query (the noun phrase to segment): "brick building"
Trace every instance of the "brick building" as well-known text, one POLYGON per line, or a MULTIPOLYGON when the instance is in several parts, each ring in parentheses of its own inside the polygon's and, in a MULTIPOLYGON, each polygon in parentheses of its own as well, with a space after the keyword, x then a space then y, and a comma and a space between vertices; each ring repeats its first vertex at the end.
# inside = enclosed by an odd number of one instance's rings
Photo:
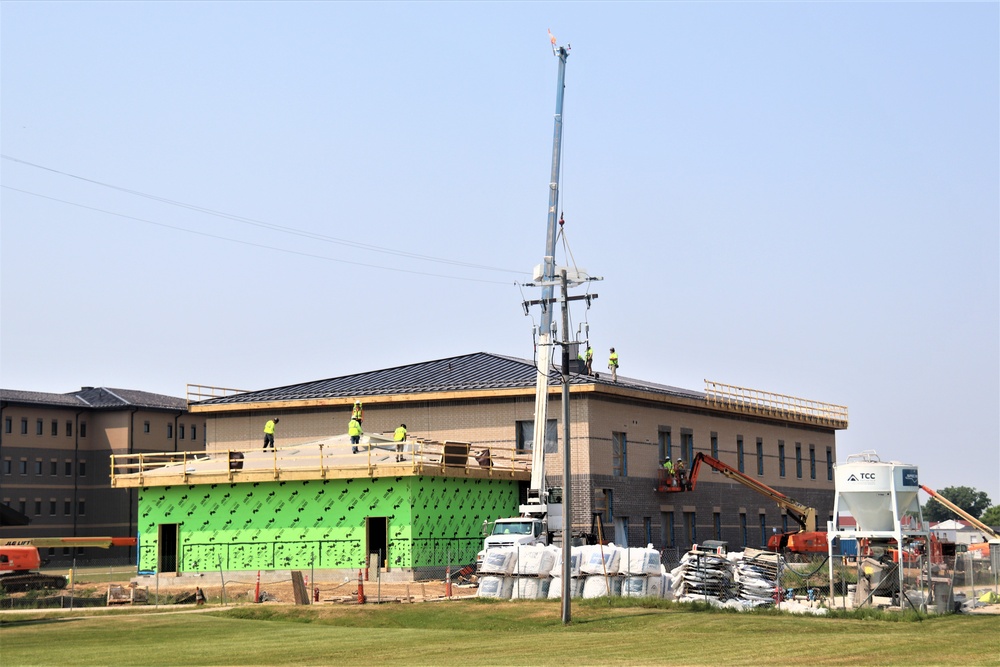
MULTIPOLYGON (((79 391, 63 394, 1 389, 0 399, 0 502, 29 517, 29 525, 4 527, 0 532, 0 538, 135 536, 138 498, 133 489, 126 492, 110 488, 110 467, 111 454, 204 449, 205 437, 205 418, 189 414, 184 399, 136 390, 84 387, 79 391)), ((68 548, 49 548, 45 554, 56 563, 76 558, 134 558, 134 551, 80 548, 74 553, 68 548)))
MULTIPOLYGON (((691 461, 697 452, 704 451, 816 510, 821 526, 831 515, 834 495, 833 466, 836 458, 835 431, 848 427, 845 407, 709 382, 703 393, 620 376, 617 383, 574 372, 570 380, 573 529, 588 532, 595 512, 600 514, 615 543, 684 549, 706 539, 726 539, 733 548, 764 545, 773 531, 795 530, 795 523, 766 498, 705 468, 694 492, 666 494, 656 491, 658 471, 665 456, 691 461)), ((440 441, 461 439, 477 447, 513 448, 526 453, 532 448, 535 372, 533 362, 483 352, 270 389, 221 396, 190 405, 191 414, 205 421, 208 451, 260 449, 265 420, 280 417, 276 438, 279 447, 308 443, 346 432, 354 400, 364 400, 366 432, 388 432, 405 422, 411 435, 440 441)), ((549 486, 562 486, 560 376, 555 372, 551 378, 546 471, 549 486)))

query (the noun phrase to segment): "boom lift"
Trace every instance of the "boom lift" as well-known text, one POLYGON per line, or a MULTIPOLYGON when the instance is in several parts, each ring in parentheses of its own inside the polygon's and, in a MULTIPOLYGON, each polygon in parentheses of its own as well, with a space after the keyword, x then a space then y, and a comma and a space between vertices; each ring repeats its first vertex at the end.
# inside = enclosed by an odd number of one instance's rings
POLYGON ((47 575, 37 571, 44 564, 38 549, 50 547, 86 547, 109 548, 113 546, 135 547, 137 543, 137 538, 89 537, 65 537, 63 538, 35 538, 19 539, 11 538, 0 540, 0 589, 9 592, 37 589, 63 589, 67 583, 66 577, 62 575, 47 575))
POLYGON ((703 452, 699 452, 693 461, 689 476, 685 479, 683 474, 670 474, 668 470, 660 468, 657 491, 671 493, 695 490, 701 467, 703 463, 716 470, 726 477, 743 485, 760 494, 769 498, 786 511, 800 526, 800 531, 772 535, 768 542, 768 548, 774 552, 784 548, 796 553, 822 553, 827 551, 826 532, 817 530, 816 510, 801 503, 703 452))

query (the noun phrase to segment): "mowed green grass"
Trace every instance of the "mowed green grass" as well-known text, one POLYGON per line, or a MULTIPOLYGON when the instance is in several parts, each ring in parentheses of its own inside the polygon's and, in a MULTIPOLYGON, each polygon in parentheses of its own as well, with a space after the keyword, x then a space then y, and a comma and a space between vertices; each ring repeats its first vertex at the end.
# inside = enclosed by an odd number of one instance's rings
POLYGON ((1000 616, 939 616, 917 621, 862 620, 768 614, 741 614, 695 611, 683 607, 609 606, 606 601, 574 602, 572 624, 562 625, 559 601, 488 603, 472 600, 433 604, 301 607, 270 605, 175 613, 120 613, 92 616, 27 613, 0 616, 0 663, 6 667, 36 665, 374 665, 390 663, 396 665, 751 665, 1000 665, 1000 616))

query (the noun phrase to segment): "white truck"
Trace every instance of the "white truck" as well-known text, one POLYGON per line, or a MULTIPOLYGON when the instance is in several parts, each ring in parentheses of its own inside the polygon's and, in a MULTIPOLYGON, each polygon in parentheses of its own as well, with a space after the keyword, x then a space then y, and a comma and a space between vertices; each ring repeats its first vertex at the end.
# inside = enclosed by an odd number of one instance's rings
MULTIPOLYGON (((547 545, 552 542, 553 533, 557 531, 561 532, 563 527, 561 502, 555 503, 550 502, 546 504, 530 503, 519 507, 522 516, 506 518, 500 518, 492 522, 483 521, 484 548, 478 553, 476 565, 478 572, 487 550, 505 547, 547 545)), ((552 500, 561 500, 558 489, 551 489, 548 494, 552 500)))

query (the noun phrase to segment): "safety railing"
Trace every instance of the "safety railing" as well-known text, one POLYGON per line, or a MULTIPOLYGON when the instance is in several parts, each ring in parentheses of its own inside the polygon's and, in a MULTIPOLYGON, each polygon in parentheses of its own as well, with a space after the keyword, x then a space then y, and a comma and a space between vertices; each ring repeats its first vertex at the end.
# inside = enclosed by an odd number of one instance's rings
POLYGON ((243 393, 246 393, 247 390, 219 387, 188 383, 186 386, 186 398, 189 405, 192 403, 213 398, 221 398, 243 393))
POLYGON ((466 442, 428 440, 415 438, 400 444, 390 441, 370 441, 356 445, 361 451, 353 453, 351 444, 322 442, 278 447, 262 451, 256 445, 211 451, 118 454, 111 457, 111 487, 159 486, 181 483, 216 483, 224 481, 265 481, 285 479, 318 479, 384 475, 421 475, 491 477, 500 476, 509 479, 529 479, 531 466, 530 453, 520 453, 512 446, 479 447, 466 442))
POLYGON ((746 388, 713 381, 705 380, 705 400, 711 406, 731 411, 750 413, 773 417, 792 419, 825 425, 839 429, 848 428, 848 408, 844 406, 755 389, 746 388))

